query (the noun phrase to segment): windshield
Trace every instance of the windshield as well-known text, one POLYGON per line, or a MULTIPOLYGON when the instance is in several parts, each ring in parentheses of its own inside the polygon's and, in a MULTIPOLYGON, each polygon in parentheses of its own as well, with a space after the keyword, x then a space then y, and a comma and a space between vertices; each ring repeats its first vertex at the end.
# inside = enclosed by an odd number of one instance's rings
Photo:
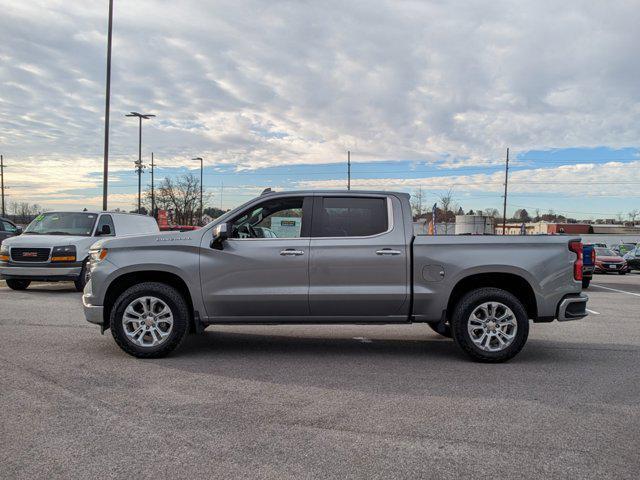
POLYGON ((38 216, 28 225, 23 234, 42 235, 62 235, 85 236, 91 236, 97 215, 86 213, 60 212, 58 213, 45 213, 38 216))
POLYGON ((616 256, 618 255, 611 250, 607 248, 596 248, 596 254, 599 256, 616 256))

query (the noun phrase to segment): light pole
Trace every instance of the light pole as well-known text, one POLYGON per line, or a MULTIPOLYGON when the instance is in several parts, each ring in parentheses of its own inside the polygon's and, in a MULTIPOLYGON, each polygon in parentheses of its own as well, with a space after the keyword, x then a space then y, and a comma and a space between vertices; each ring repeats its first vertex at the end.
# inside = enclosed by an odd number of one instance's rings
POLYGON ((155 218, 155 203, 154 182, 154 169, 155 165, 154 160, 154 152, 151 152, 151 216, 155 218))
POLYGON ((104 145, 103 172, 103 203, 102 207, 105 212, 107 209, 108 183, 108 166, 109 144, 109 129, 110 107, 110 91, 111 69, 112 34, 113 12, 113 0, 109 0, 108 32, 107 53, 106 82, 105 109, 105 122, 104 145))
POLYGON ((203 158, 201 157, 196 157, 191 160, 199 160, 201 165, 200 180, 200 203, 199 222, 200 226, 202 225, 203 213, 203 158))
POLYGON ((143 167, 141 155, 142 129, 142 119, 148 119, 156 116, 152 114, 141 114, 137 112, 132 112, 129 114, 124 115, 127 117, 137 117, 139 120, 139 153, 138 160, 139 161, 135 162, 138 175, 138 204, 137 213, 140 213, 141 209, 141 175, 143 167))

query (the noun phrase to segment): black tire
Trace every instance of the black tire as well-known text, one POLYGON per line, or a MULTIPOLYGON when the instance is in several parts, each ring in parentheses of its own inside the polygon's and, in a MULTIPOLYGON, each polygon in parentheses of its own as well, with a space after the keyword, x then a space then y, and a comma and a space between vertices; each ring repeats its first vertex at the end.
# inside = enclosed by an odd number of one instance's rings
POLYGON ((582 287, 583 289, 587 289, 588 288, 590 284, 591 278, 585 279, 587 278, 583 278, 582 281, 582 287))
POLYGON ((498 288, 486 287, 473 290, 464 295, 456 304, 452 313, 450 322, 454 339, 457 345, 474 360, 482 362, 493 363, 503 362, 512 358, 521 351, 527 341, 529 330, 529 321, 527 313, 522 303, 512 294, 498 288), (486 302, 499 302, 511 309, 515 318, 517 327, 515 337, 510 345, 502 350, 496 351, 489 351, 483 350, 473 342, 467 328, 467 321, 476 308, 486 302))
POLYGON ((79 277, 74 282, 74 284, 76 291, 81 292, 83 291, 85 286, 87 282, 87 278, 88 270, 87 260, 85 260, 82 267, 79 277))
POLYGON ((110 328, 114 339, 120 348, 130 355, 140 358, 158 358, 168 355, 180 345, 189 331, 190 315, 188 306, 181 293, 167 284, 155 282, 145 282, 133 286, 124 291, 114 303, 110 316, 110 328), (132 342, 125 333, 122 321, 124 311, 130 303, 136 299, 145 296, 151 296, 159 298, 169 307, 173 316, 173 326, 169 335, 161 344, 151 347, 143 347, 132 342))
POLYGON ((22 290, 26 290, 29 286, 31 282, 30 280, 16 279, 7 279, 6 281, 7 285, 10 289, 19 291, 22 290))
POLYGON ((435 332, 443 336, 448 338, 452 338, 452 335, 451 328, 448 322, 447 323, 441 322, 437 322, 439 323, 428 323, 428 326, 435 332))

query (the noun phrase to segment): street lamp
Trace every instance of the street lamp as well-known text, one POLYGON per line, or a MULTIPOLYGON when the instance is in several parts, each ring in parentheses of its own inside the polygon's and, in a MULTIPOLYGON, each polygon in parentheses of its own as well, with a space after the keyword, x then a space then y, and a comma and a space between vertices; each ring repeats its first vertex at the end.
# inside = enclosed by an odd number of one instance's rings
POLYGON ((110 107, 110 94, 111 72, 112 31, 113 17, 113 0, 109 0, 108 29, 107 52, 106 79, 105 102, 105 117, 104 140, 103 163, 103 203, 102 208, 105 212, 107 209, 108 181, 108 168, 109 146, 109 129, 110 107))
POLYGON ((201 165, 200 186, 200 210, 199 215, 200 219, 199 222, 201 226, 203 222, 203 158, 201 157, 196 157, 191 160, 199 160, 201 165))
POLYGON ((142 119, 148 119, 156 116, 152 114, 141 114, 137 112, 132 112, 129 114, 124 115, 127 117, 137 117, 139 120, 139 155, 138 159, 135 163, 138 175, 138 207, 137 212, 140 213, 141 209, 141 175, 143 167, 141 155, 142 129, 142 119))

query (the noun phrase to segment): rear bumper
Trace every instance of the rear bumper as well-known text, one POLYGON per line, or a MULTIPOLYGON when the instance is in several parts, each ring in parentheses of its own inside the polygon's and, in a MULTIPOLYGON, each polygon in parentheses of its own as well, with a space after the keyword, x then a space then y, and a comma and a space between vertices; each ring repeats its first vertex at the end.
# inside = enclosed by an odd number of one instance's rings
POLYGON ((581 319, 588 315, 586 308, 588 296, 584 294, 579 294, 577 295, 572 295, 564 297, 559 304, 558 307, 557 317, 558 321, 565 321, 581 319))
POLYGON ((78 278, 83 267, 48 267, 26 266, 12 266, 4 265, 0 267, 0 278, 5 279, 19 279, 40 280, 44 281, 51 280, 74 280, 78 278))

